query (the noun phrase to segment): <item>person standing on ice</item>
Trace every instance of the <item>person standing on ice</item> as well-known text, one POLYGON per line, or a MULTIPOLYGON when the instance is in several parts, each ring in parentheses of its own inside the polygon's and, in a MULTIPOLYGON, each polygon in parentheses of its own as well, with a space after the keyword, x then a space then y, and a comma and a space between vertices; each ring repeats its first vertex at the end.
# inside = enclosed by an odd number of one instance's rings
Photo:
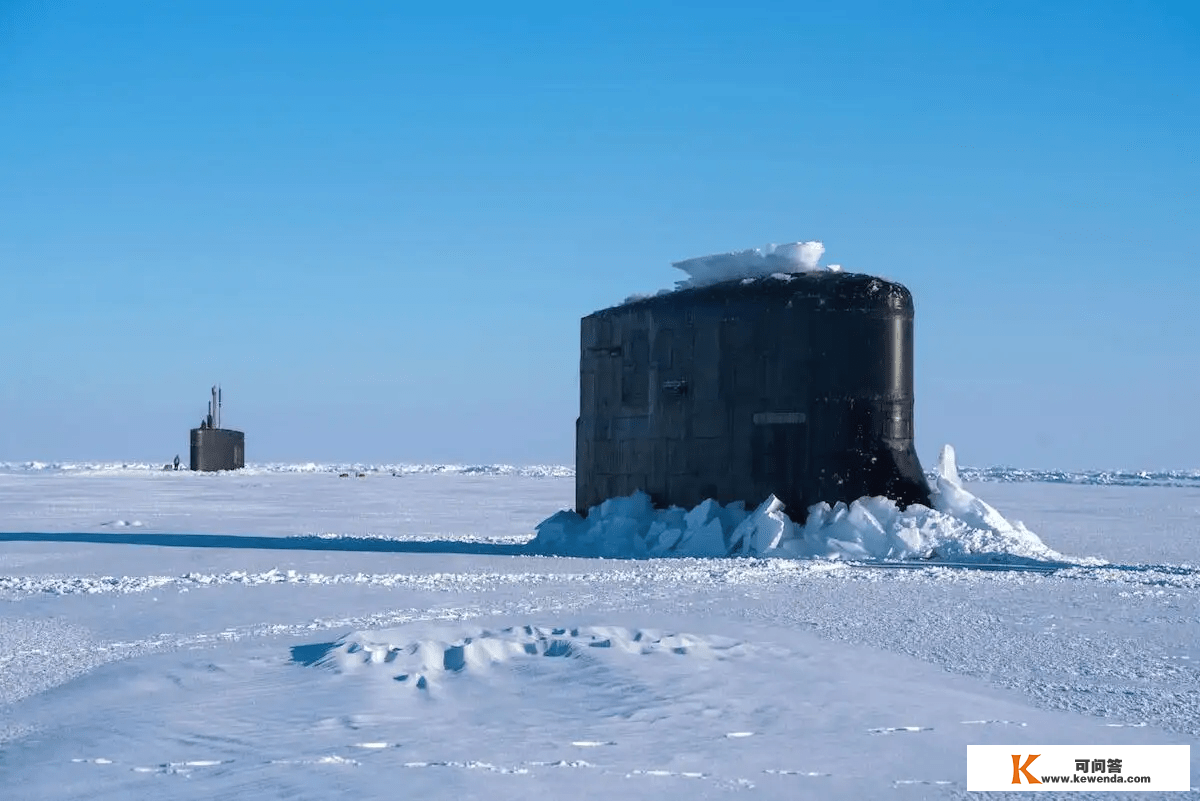
POLYGON ((174 463, 174 470, 177 471, 179 470, 180 462, 180 458, 178 454, 174 458, 173 465, 174 463))

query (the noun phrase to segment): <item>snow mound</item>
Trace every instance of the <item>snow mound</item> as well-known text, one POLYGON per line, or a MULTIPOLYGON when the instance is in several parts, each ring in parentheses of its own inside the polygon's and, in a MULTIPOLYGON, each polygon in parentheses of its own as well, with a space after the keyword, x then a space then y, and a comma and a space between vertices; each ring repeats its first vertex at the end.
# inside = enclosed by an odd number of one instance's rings
POLYGON ((599 654, 692 656, 704 659, 721 659, 742 654, 747 647, 741 642, 726 638, 611 626, 555 627, 524 625, 493 630, 478 629, 465 636, 435 636, 412 640, 412 630, 403 628, 353 632, 339 639, 314 665, 343 673, 355 672, 367 667, 383 666, 397 681, 422 689, 450 674, 484 671, 507 662, 547 657, 582 658, 599 654))
POLYGON ((750 513, 740 501, 723 506, 710 498, 689 511, 676 507, 656 511, 645 493, 610 499, 591 509, 585 519, 572 511, 560 511, 540 524, 529 550, 546 555, 622 558, 750 556, 866 560, 933 560, 951 562, 1015 563, 1028 562, 1086 563, 1055 552, 1020 522, 1009 522, 997 510, 961 487, 953 448, 948 445, 941 450, 932 507, 913 505, 902 511, 893 500, 883 497, 863 497, 849 504, 821 502, 810 507, 804 525, 793 522, 783 511, 784 504, 772 495, 750 513))
POLYGON ((791 274, 825 269, 834 270, 841 269, 835 265, 823 269, 819 264, 825 248, 821 241, 805 241, 778 245, 770 244, 763 247, 693 258, 675 262, 671 265, 687 273, 690 278, 676 283, 676 289, 694 288, 733 280, 780 276, 785 277, 791 274))

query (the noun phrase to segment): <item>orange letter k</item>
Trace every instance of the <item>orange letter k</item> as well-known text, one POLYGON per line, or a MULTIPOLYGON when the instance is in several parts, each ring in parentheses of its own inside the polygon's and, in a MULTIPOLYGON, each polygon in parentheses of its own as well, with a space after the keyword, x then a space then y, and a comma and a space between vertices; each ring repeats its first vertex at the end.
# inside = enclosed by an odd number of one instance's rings
POLYGON ((1023 772, 1028 784, 1041 784, 1042 782, 1036 777, 1029 773, 1028 768, 1041 754, 1030 755, 1023 765, 1020 764, 1021 755, 1012 755, 1013 767, 1013 773, 1012 784, 1021 784, 1020 776, 1023 772))

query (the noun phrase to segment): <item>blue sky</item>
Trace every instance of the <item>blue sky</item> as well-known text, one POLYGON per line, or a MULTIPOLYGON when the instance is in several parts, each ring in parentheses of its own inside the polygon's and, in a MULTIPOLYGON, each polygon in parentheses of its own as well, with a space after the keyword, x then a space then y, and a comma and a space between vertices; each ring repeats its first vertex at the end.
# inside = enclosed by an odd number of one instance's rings
POLYGON ((697 3, 566 3, 246 2, 73 4, 0 1, 0 459, 186 459, 187 429, 199 422, 213 381, 225 387, 225 424, 246 430, 249 460, 572 462, 580 317, 636 293, 672 286, 679 258, 797 239, 823 239, 827 261, 903 281, 916 295, 917 447, 929 467, 941 442, 956 443, 963 463, 1073 468, 1200 468, 1200 314, 1200 160, 1200 11, 1194 3, 1139 2, 697 3))

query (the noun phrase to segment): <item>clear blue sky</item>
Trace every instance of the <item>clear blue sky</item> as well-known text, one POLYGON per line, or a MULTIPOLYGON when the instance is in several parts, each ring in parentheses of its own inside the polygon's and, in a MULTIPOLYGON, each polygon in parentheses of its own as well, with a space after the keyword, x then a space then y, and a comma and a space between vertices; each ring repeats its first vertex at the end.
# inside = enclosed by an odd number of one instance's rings
POLYGON ((917 298, 917 447, 929 467, 941 442, 956 443, 963 463, 1072 468, 1200 468, 1200 160, 1200 5, 1193 2, 821 2, 657 3, 149 2, 60 3, 0 0, 0 459, 186 459, 187 429, 200 421, 211 383, 223 383, 226 425, 247 430, 249 460, 573 462, 579 317, 632 294, 673 285, 672 260, 784 240, 823 239, 827 261, 905 282, 917 298))

